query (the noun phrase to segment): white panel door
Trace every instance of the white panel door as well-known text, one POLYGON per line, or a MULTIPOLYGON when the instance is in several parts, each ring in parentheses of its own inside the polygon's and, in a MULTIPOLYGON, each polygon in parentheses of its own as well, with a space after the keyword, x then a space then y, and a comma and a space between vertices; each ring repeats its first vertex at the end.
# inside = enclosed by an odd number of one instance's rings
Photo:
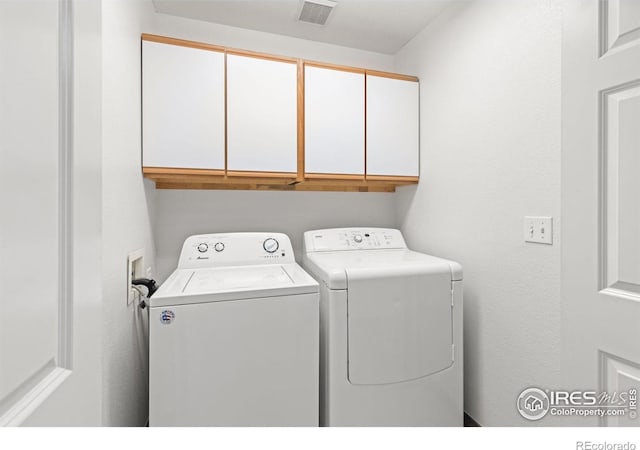
POLYGON ((100 360, 100 225, 101 203, 100 164, 101 127, 100 42, 94 35, 100 24, 100 4, 96 2, 36 0, 9 0, 0 2, 0 52, 2 56, 0 118, 0 293, 2 320, 0 327, 0 425, 99 425, 101 417, 100 360))
POLYGON ((228 144, 228 171, 297 172, 297 65, 293 63, 229 54, 227 58, 227 122, 228 144))
POLYGON ((367 175, 419 176, 419 82, 367 75, 366 88, 366 118, 367 175))
MULTIPOLYGON (((563 82, 562 209, 563 245, 562 280, 564 319, 563 340, 564 384, 567 388, 621 394, 626 397, 634 389, 636 397, 640 388, 640 198, 640 41, 640 11, 637 0, 566 0, 565 5, 563 39, 563 82)), ((594 418, 573 417, 573 425, 640 426, 638 405, 632 405, 628 400, 622 402, 623 415, 594 418)))
POLYGON ((364 174, 365 146, 365 86, 364 73, 355 73, 310 66, 305 66, 305 173, 347 174, 364 174))
POLYGON ((152 167, 194 168, 223 170, 225 165, 225 118, 224 53, 215 51, 147 41, 142 41, 143 59, 143 166, 152 167))

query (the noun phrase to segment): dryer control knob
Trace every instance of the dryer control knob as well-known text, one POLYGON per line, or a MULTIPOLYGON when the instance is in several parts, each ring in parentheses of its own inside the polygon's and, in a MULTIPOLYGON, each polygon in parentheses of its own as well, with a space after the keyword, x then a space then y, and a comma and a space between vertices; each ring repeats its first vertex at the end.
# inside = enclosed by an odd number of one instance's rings
POLYGON ((200 243, 197 247, 197 249, 200 253, 204 253, 208 251, 208 244, 204 243, 200 243))
POLYGON ((269 253, 273 253, 276 252, 279 248, 279 244, 277 240, 273 238, 267 238, 263 243, 263 249, 269 253))
POLYGON ((216 252, 220 252, 224 250, 225 249, 225 245, 221 242, 219 242, 214 245, 214 248, 216 252))
POLYGON ((363 241, 363 237, 360 235, 355 235, 353 238, 356 243, 361 243, 363 241))

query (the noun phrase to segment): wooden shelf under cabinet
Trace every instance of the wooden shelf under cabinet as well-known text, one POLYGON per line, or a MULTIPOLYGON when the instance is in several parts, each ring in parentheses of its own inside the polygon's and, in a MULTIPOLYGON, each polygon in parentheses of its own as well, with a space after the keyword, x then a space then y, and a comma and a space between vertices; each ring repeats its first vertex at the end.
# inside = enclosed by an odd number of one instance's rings
POLYGON ((157 189, 199 189, 222 190, 270 190, 293 191, 327 191, 350 192, 394 192, 397 186, 409 185, 418 183, 418 177, 373 176, 367 178, 347 175, 342 178, 338 175, 329 177, 310 174, 303 179, 299 179, 295 173, 247 172, 227 172, 220 170, 145 167, 144 167, 143 172, 144 177, 155 181, 157 189))

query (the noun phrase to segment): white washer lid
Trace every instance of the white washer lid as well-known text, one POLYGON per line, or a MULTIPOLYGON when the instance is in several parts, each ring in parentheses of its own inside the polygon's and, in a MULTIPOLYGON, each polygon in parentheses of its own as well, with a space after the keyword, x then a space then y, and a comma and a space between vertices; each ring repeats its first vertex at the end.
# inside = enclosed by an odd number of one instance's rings
POLYGON ((321 280, 331 289, 347 289, 347 270, 356 269, 361 272, 370 269, 372 278, 378 276, 381 269, 395 272, 410 271, 417 268, 450 273, 451 281, 458 281, 463 279, 462 267, 458 263, 429 255, 405 249, 391 249, 387 250, 367 250, 307 253, 304 256, 304 266, 317 279, 321 280))
POLYGON ((179 269, 175 271, 152 297, 149 302, 151 307, 185 304, 205 303, 210 302, 294 295, 319 292, 318 283, 296 263, 283 264, 213 267, 194 269, 179 269))
POLYGON ((241 289, 250 290, 267 287, 289 287, 294 284, 292 279, 281 265, 264 266, 231 267, 211 268, 194 271, 183 290, 183 294, 198 294, 208 292, 217 292, 241 289))

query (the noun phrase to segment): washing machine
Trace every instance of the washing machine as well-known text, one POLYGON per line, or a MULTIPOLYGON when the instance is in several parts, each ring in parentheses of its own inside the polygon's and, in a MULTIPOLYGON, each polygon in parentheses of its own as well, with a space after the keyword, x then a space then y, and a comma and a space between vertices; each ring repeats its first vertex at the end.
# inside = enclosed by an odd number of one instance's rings
POLYGON ((149 410, 151 426, 318 426, 319 392, 319 304, 318 283, 295 262, 291 243, 287 235, 275 233, 230 233, 190 236, 184 243, 177 268, 150 299, 150 356, 149 410))
POLYGON ((463 392, 462 299, 463 276, 461 266, 454 262, 409 250, 399 230, 374 228, 345 228, 309 231, 304 234, 303 267, 320 282, 320 424, 326 426, 463 426, 463 392))

